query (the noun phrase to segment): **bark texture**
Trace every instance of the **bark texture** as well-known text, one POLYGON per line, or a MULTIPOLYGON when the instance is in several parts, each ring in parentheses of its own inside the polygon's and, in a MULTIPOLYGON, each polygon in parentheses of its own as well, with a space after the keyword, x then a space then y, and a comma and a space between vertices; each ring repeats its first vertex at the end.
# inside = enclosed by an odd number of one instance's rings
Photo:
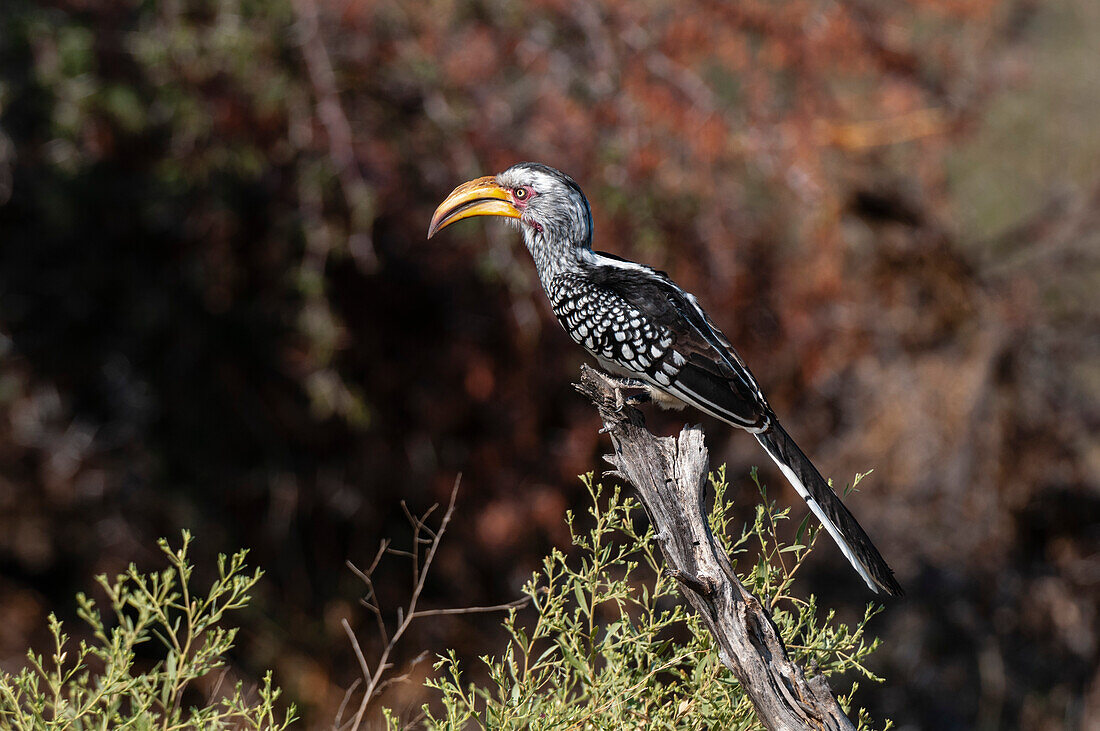
POLYGON ((731 670, 750 698, 762 723, 771 730, 854 729, 821 675, 807 680, 801 668, 791 661, 776 628, 762 604, 738 581, 727 555, 709 528, 704 500, 709 472, 709 460, 701 426, 684 427, 677 437, 657 437, 647 430, 641 413, 628 403, 613 380, 584 365, 577 389, 595 403, 615 451, 606 458, 615 468, 614 473, 634 486, 653 523, 669 573, 679 581, 681 591, 712 633, 723 663, 731 670))

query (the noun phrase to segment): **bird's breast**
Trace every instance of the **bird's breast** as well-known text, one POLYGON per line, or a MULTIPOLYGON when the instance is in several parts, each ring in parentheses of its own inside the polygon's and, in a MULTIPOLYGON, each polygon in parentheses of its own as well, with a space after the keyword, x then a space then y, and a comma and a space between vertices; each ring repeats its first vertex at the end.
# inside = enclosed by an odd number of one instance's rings
POLYGON ((651 321, 642 310, 615 292, 599 286, 581 276, 564 275, 556 278, 547 289, 555 315, 569 336, 595 357, 605 369, 617 374, 645 378, 653 383, 667 385, 683 360, 671 349, 674 340, 668 329, 651 321))

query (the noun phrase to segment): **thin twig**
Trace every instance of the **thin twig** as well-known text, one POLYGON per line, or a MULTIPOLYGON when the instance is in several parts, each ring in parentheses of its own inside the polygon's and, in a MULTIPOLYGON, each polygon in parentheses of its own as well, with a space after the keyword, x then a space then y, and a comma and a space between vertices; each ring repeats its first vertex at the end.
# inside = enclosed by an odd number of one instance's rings
POLYGON ((527 606, 531 601, 531 597, 524 597, 511 602, 493 606, 439 609, 419 611, 415 615, 416 618, 421 618, 429 616, 446 615, 459 615, 466 614, 483 613, 523 608, 527 606))
MULTIPOLYGON (((420 530, 424 528, 424 522, 438 506, 433 506, 420 517, 414 517, 402 502, 402 506, 413 525, 414 533, 414 574, 417 578, 407 608, 398 608, 398 626, 386 642, 378 662, 373 671, 369 668, 359 644, 345 618, 342 622, 355 650, 366 685, 359 707, 351 725, 352 729, 358 729, 371 701, 386 684, 380 684, 383 673, 390 668, 389 658, 396 645, 414 619, 425 614, 415 611, 424 587, 427 575, 453 514, 461 479, 458 475, 451 493, 448 505, 426 553, 422 565, 418 559, 419 552, 416 548, 420 530)), ((357 572, 367 585, 373 597, 373 583, 368 572, 357 572)), ((384 632, 384 624, 381 620, 381 612, 376 603, 366 605, 375 611, 384 632)))
POLYGON ((341 726, 343 714, 352 695, 357 687, 361 684, 362 680, 357 678, 346 691, 337 712, 333 725, 334 731, 338 730, 341 726))
POLYGON ((430 655, 427 651, 423 651, 409 662, 405 672, 400 675, 389 678, 379 684, 375 691, 375 695, 380 695, 385 688, 392 684, 403 682, 409 679, 413 670, 420 663, 430 655))
POLYGON ((342 618, 341 623, 352 644, 354 650, 364 677, 370 677, 370 670, 368 664, 357 639, 346 618, 342 618))
POLYGON ((372 612, 384 644, 389 642, 389 637, 381 611, 378 605, 376 591, 371 577, 380 560, 381 556, 387 551, 390 543, 389 539, 383 539, 373 561, 366 572, 360 570, 351 562, 347 560, 346 564, 366 585, 368 592, 366 597, 360 599, 360 603, 372 612))

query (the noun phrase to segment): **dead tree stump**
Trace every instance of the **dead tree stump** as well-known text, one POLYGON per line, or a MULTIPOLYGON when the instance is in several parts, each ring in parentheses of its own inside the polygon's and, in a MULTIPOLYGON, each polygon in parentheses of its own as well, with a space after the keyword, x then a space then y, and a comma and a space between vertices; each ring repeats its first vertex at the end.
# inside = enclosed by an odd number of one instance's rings
POLYGON ((737 579, 728 556, 709 528, 704 500, 709 470, 709 460, 701 427, 684 427, 678 437, 656 437, 646 429, 641 412, 626 403, 620 390, 602 374, 584 365, 577 389, 594 402, 615 449, 606 459, 616 468, 614 473, 634 486, 651 519, 670 574, 678 580, 681 591, 710 630, 722 660, 748 694, 762 723, 771 730, 795 731, 805 729, 854 730, 822 675, 807 681, 802 669, 791 661, 776 628, 763 606, 737 579))

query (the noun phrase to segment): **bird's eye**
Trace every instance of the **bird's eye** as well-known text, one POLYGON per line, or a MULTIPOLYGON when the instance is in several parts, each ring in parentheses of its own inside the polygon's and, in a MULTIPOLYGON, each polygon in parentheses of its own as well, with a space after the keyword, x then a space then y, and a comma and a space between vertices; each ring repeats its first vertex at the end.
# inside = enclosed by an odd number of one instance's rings
POLYGON ((528 190, 523 187, 518 187, 513 190, 513 194, 517 200, 523 200, 527 198, 529 194, 528 190))

